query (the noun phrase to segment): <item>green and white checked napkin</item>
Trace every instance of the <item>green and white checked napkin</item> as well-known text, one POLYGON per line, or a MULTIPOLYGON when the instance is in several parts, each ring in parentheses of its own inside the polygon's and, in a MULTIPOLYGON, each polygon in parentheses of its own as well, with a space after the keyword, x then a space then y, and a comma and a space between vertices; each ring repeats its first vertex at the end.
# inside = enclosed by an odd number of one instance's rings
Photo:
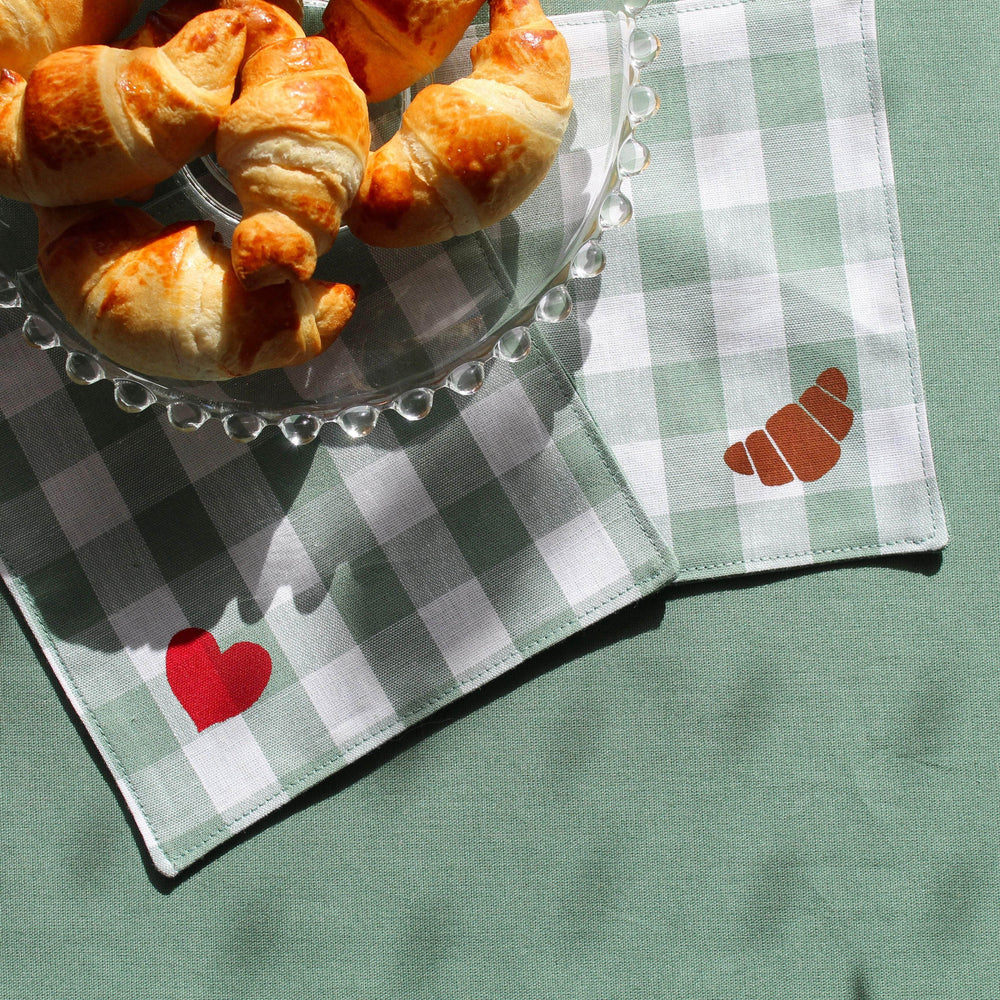
POLYGON ((935 478, 898 216, 877 51, 874 0, 684 0, 647 7, 640 22, 662 42, 659 57, 642 76, 662 100, 662 111, 639 128, 653 164, 631 184, 637 208, 635 225, 606 233, 602 242, 612 262, 598 288, 578 290, 576 319, 553 329, 555 351, 572 367, 575 384, 657 528, 674 548, 685 580, 882 554, 941 549, 948 539, 935 478), (759 431, 830 368, 842 373, 854 418, 835 467, 817 480, 765 486, 758 475, 735 474, 722 458, 728 447, 759 431))
MULTIPOLYGON (((414 426, 385 417, 362 443, 332 433, 297 450, 276 433, 247 446, 232 443, 217 425, 183 436, 152 410, 136 417, 116 410, 108 384, 83 389, 66 381, 58 358, 31 352, 7 312, 0 375, 0 569, 58 680, 112 773, 155 865, 171 876, 343 765, 548 645, 681 576, 704 577, 868 554, 941 548, 946 537, 931 460, 894 198, 870 0, 752 0, 708 3, 687 1, 648 7, 640 24, 660 37, 663 51, 642 78, 661 95, 661 111, 637 130, 652 152, 652 165, 626 189, 635 203, 635 222, 602 234, 608 264, 600 276, 570 282, 577 306, 570 321, 535 333, 536 348, 521 365, 493 367, 483 389, 470 400, 439 393, 431 416, 414 426), (801 397, 820 378, 811 398, 840 420, 822 453, 837 459, 821 472, 800 418, 779 449, 799 474, 783 485, 766 485, 765 423, 801 397), (758 432, 744 469, 725 460, 728 449, 758 432)), ((569 164, 558 190, 573 199, 579 169, 569 164)))

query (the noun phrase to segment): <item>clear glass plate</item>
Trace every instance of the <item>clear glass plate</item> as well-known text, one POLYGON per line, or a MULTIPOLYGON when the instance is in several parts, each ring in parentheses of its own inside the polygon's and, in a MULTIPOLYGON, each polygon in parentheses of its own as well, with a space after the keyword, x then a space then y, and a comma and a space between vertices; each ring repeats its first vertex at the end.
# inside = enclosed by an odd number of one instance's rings
MULTIPOLYGON (((3 240, 0 267, 5 283, 0 304, 25 310, 24 334, 35 347, 64 350, 67 377, 80 385, 113 380, 117 406, 130 413, 164 405, 169 421, 180 430, 193 430, 216 418, 234 440, 249 441, 273 424, 297 445, 313 440, 325 423, 335 422, 351 437, 365 436, 386 409, 412 421, 429 414, 435 393, 443 388, 465 395, 478 390, 493 359, 516 362, 530 350, 532 324, 560 322, 573 310, 567 279, 598 274, 605 264, 599 234, 631 219, 631 204, 620 188, 621 180, 644 169, 650 156, 633 129, 657 111, 657 96, 639 81, 641 70, 657 56, 659 41, 641 27, 641 4, 608 0, 608 6, 582 11, 564 0, 542 4, 568 40, 573 63, 571 90, 575 107, 557 160, 539 188, 507 219, 485 231, 424 248, 389 250, 367 247, 343 228, 330 252, 322 258, 316 277, 359 285, 359 307, 336 343, 312 363, 213 384, 153 379, 110 362, 71 328, 51 301, 34 266, 18 260, 17 240, 3 240)), ((211 157, 190 164, 162 186, 143 208, 163 222, 207 217, 228 242, 240 210, 225 175, 211 157)), ((373 145, 386 141, 398 128, 402 112, 415 91, 433 81, 447 83, 468 73, 470 45, 487 31, 485 7, 465 39, 436 73, 395 99, 371 107, 373 145)), ((25 227, 24 206, 0 199, 0 224, 25 227)), ((306 0, 306 32, 319 31, 326 0, 306 0)))

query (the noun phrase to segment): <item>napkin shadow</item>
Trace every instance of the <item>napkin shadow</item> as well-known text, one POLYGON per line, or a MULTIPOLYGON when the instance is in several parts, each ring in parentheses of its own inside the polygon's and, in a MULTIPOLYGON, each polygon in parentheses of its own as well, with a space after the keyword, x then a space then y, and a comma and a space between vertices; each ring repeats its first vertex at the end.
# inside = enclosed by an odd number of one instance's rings
POLYGON ((777 570, 705 580, 679 580, 664 592, 666 599, 676 599, 695 594, 747 590, 839 570, 863 571, 867 568, 905 572, 930 578, 936 575, 943 566, 943 553, 938 551, 848 559, 777 570))
POLYGON ((165 876, 153 866, 140 832, 109 768, 45 658, 44 652, 6 588, 0 587, 5 602, 18 620, 62 707, 75 729, 83 746, 114 796, 127 822, 129 830, 150 882, 160 894, 169 895, 213 862, 260 833, 285 821, 290 817, 332 798, 384 766, 438 731, 461 720, 519 688, 603 647, 658 629, 666 607, 665 599, 658 595, 644 599, 629 609, 629 613, 610 616, 600 630, 589 629, 576 633, 439 710, 298 795, 279 809, 228 839, 173 878, 165 876))
MULTIPOLYGON (((103 653, 117 653, 127 647, 165 650, 174 631, 190 625, 211 630, 235 611, 246 626, 261 621, 278 598, 290 590, 297 610, 304 614, 314 611, 322 599, 315 586, 316 568, 295 542, 288 518, 316 461, 316 445, 294 447, 282 434, 264 435, 249 446, 212 438, 212 431, 224 435, 220 426, 187 436, 164 426, 158 413, 126 414, 109 402, 99 386, 84 388, 69 385, 68 392, 118 493, 128 503, 130 519, 97 532, 90 522, 90 509, 104 517, 97 504, 77 503, 73 531, 90 538, 76 545, 71 556, 59 557, 35 572, 29 561, 41 540, 32 535, 16 550, 3 554, 30 597, 33 611, 51 636, 103 653), (126 619, 146 631, 121 634, 126 619), (128 608, 145 610, 122 614, 128 608)), ((48 520, 38 519, 37 532, 48 531, 48 520)))

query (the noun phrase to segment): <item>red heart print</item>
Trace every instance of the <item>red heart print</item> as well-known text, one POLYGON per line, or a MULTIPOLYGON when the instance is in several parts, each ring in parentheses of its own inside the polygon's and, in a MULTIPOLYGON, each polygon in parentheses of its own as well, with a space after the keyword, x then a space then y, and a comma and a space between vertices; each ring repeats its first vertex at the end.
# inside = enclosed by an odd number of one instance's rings
POLYGON ((166 652, 166 675, 171 689, 200 732, 212 725, 238 715, 254 704, 262 694, 270 678, 272 667, 271 657, 265 648, 253 642, 238 642, 223 653, 212 633, 199 628, 186 628, 173 635, 166 652))

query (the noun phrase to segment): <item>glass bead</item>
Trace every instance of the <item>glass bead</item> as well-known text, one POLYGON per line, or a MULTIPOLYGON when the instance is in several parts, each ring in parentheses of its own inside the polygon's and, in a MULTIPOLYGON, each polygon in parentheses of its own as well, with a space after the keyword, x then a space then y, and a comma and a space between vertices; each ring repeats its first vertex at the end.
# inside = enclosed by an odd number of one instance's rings
POLYGON ((77 385, 92 385, 105 377, 104 369, 96 359, 87 354, 77 351, 72 351, 67 355, 65 366, 67 377, 77 385))
POLYGON ((394 409, 407 420, 412 421, 422 420, 430 414, 433 403, 433 391, 426 388, 415 388, 402 394, 394 401, 394 409))
POLYGON ((302 446, 311 443, 318 437, 323 425, 323 421, 315 415, 309 414, 299 414, 286 417, 280 422, 280 429, 290 443, 297 446, 302 446))
POLYGON ((538 322, 555 323, 565 320, 572 312, 573 305, 571 296, 565 285, 557 285, 544 294, 536 306, 534 317, 538 322))
POLYGON ((341 413, 336 422, 348 436, 355 439, 363 438, 373 431, 378 421, 379 413, 374 407, 365 405, 351 408, 341 413))
POLYGON ((522 361, 529 353, 532 347, 530 332, 525 326, 517 326, 505 332, 498 341, 494 349, 494 355, 505 362, 513 364, 522 361))
POLYGON ((125 412, 134 414, 141 413, 155 402, 155 395, 145 386, 129 379, 120 379, 115 381, 114 398, 118 407, 125 412))

